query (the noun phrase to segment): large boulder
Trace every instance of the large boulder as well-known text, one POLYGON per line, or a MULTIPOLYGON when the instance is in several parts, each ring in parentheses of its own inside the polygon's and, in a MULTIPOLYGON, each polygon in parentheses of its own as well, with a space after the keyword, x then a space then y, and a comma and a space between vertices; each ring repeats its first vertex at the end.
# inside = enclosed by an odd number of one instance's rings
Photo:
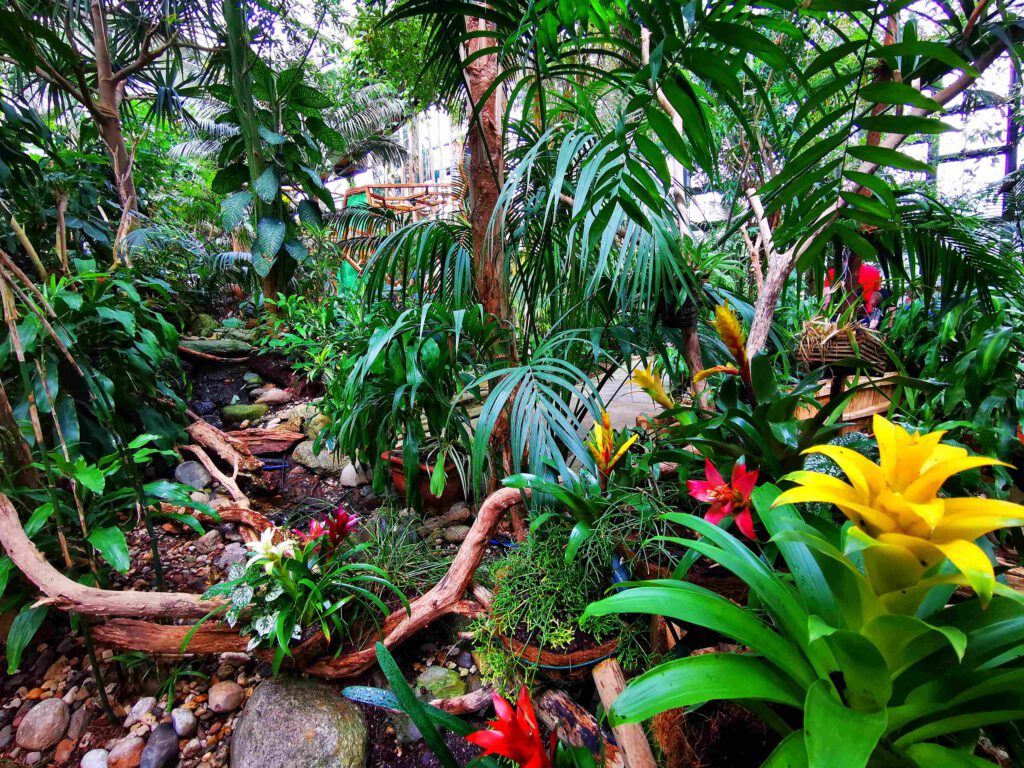
POLYGON ((313 449, 314 443, 311 439, 297 444, 291 456, 293 461, 304 466, 319 475, 332 476, 340 475, 345 468, 350 462, 347 458, 325 449, 316 454, 313 449))
POLYGON ((280 677, 266 680, 258 686, 247 703, 237 723, 232 738, 230 768, 364 768, 367 760, 367 726, 360 711, 336 691, 323 683, 302 679, 280 677))

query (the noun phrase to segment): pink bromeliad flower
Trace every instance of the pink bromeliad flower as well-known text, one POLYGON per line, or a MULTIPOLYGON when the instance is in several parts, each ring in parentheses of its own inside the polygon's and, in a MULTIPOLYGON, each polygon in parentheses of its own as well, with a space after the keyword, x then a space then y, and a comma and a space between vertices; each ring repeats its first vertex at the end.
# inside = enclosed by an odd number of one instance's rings
POLYGON ((345 509, 344 505, 339 505, 333 514, 326 519, 326 533, 332 545, 336 546, 350 534, 358 525, 360 521, 359 517, 345 509))
POLYGON ((756 539, 751 509, 751 495, 758 478, 758 470, 747 470, 744 462, 738 462, 734 465, 731 480, 728 484, 710 460, 706 458, 706 481, 692 480, 687 481, 690 496, 700 501, 710 503, 711 506, 704 518, 717 526, 724 517, 732 517, 743 534, 751 539, 756 539))

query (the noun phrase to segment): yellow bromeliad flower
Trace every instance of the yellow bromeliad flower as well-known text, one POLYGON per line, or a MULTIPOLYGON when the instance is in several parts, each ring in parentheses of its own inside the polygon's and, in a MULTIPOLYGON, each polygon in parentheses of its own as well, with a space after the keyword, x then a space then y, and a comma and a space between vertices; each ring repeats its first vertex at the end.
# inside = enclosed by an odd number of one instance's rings
POLYGON ((731 375, 739 375, 748 389, 752 387, 749 361, 746 352, 746 337, 738 318, 728 305, 724 304, 716 306, 715 313, 715 319, 711 324, 734 359, 738 367, 723 365, 715 366, 695 373, 693 379, 695 383, 703 380, 717 373, 723 373, 731 375))
POLYGON ((649 368, 645 366, 636 370, 631 382, 643 390, 657 403, 667 409, 675 408, 675 402, 665 389, 663 383, 663 376, 656 361, 649 368))
POLYGON ((587 447, 594 458, 599 473, 602 490, 607 487, 607 482, 612 470, 633 443, 638 439, 638 435, 633 435, 616 448, 617 439, 614 431, 611 426, 610 416, 607 411, 601 410, 601 424, 595 423, 590 436, 586 443, 587 447))
POLYGON ((974 468, 1006 464, 993 459, 969 455, 965 449, 940 443, 945 432, 912 433, 876 414, 873 425, 881 459, 878 465, 852 450, 838 446, 825 445, 812 448, 804 453, 820 453, 834 460, 845 473, 849 483, 823 473, 799 471, 786 476, 799 486, 782 493, 774 504, 821 502, 835 504, 854 525, 853 533, 865 547, 863 551, 866 574, 876 592, 896 602, 930 570, 948 558, 986 604, 996 588, 992 561, 974 541, 993 530, 1024 524, 1024 507, 1005 501, 981 498, 943 498, 938 495, 940 488, 953 475, 974 468))

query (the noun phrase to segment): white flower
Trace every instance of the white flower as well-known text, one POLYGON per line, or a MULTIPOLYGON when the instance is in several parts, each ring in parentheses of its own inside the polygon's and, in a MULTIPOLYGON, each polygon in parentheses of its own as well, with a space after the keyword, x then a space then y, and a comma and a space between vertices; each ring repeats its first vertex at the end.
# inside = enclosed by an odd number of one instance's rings
POLYGON ((270 527, 264 530, 259 541, 251 542, 246 544, 254 556, 248 561, 247 568, 255 564, 262 563, 265 571, 270 574, 274 567, 278 563, 285 557, 293 558, 295 554, 293 542, 286 537, 279 544, 274 544, 273 540, 278 528, 270 527))

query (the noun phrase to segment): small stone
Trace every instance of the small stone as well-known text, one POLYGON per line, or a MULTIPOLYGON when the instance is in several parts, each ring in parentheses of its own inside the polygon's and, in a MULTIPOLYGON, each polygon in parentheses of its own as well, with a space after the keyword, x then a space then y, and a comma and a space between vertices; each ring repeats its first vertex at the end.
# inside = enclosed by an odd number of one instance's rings
POLYGON ((17 729, 16 742, 20 748, 31 751, 46 750, 53 746, 63 738, 69 725, 70 711, 67 705, 60 699, 49 699, 36 706, 24 716, 17 729))
POLYGON ((259 386, 264 383, 263 379, 257 372, 249 371, 244 373, 242 377, 243 382, 249 387, 254 387, 259 386))
POLYGON ((436 699, 450 698, 464 694, 466 690, 466 685, 457 672, 442 666, 430 666, 416 678, 416 686, 429 692, 429 698, 436 699))
POLYGON ((228 543, 217 558, 214 564, 223 572, 227 572, 232 564, 238 562, 245 562, 247 550, 243 543, 228 543))
POLYGON ((72 713, 69 727, 67 733, 67 738, 76 741, 80 739, 84 733, 91 719, 87 706, 81 706, 72 713))
POLYGON ((105 749, 93 749, 84 755, 80 764, 80 768, 108 768, 108 758, 109 752, 105 749))
POLYGON ((324 450, 319 453, 314 452, 312 439, 298 443, 291 456, 292 461, 302 465, 317 474, 326 476, 339 475, 350 462, 347 458, 336 454, 328 450, 324 450))
POLYGON ((0 750, 4 749, 10 745, 14 738, 14 730, 13 726, 9 724, 0 729, 0 750))
POLYGON ((208 708, 215 713, 222 713, 234 711, 243 703, 245 694, 243 688, 233 681, 223 681, 210 687, 208 691, 208 708))
POLYGON ((366 473, 361 466, 358 467, 354 464, 348 464, 341 472, 338 482, 340 486, 344 487, 353 488, 358 487, 367 482, 368 478, 366 473))
POLYGON ((169 724, 161 724, 154 729, 142 754, 140 762, 140 768, 169 768, 177 763, 178 755, 178 737, 173 727, 169 724))
POLYGON ((41 752, 35 751, 25 754, 24 761, 25 765, 33 765, 39 761, 42 756, 41 752))
POLYGON ((155 697, 149 696, 138 700, 132 707, 124 723, 124 727, 128 728, 142 719, 143 715, 150 713, 156 706, 157 702, 155 697))
POLYGON ((209 504, 210 500, 210 496, 206 493, 201 491, 194 491, 190 493, 190 500, 196 503, 203 504, 209 504))
POLYGON ((108 768, 138 768, 145 746, 145 740, 135 736, 130 736, 117 742, 115 746, 111 749, 107 759, 108 768))
POLYGON ((58 764, 63 765, 69 760, 75 749, 76 744, 75 741, 67 738, 58 743, 54 755, 54 759, 58 764))
POLYGON ((194 542, 196 550, 205 554, 209 554, 218 548, 222 542, 222 535, 218 530, 214 529, 209 531, 194 542))
POLYGON ((76 685, 71 687, 66 691, 62 697, 63 701, 70 706, 74 702, 80 687, 76 685))
POLYGON ((291 393, 284 389, 277 388, 273 388, 265 391, 262 395, 257 398, 256 402, 273 406, 285 405, 291 402, 293 398, 291 393))
POLYGON ((444 530, 444 537, 447 542, 454 544, 462 543, 466 538, 470 531, 470 526, 462 525, 455 525, 444 530))
POLYGON ((185 461, 177 466, 174 471, 174 481, 199 489, 207 488, 212 482, 212 476, 204 466, 198 461, 185 461))
POLYGON ((472 517, 472 513, 468 505, 464 502, 459 502, 454 505, 443 515, 441 519, 444 525, 448 526, 468 521, 472 517))
POLYGON ((179 737, 188 738, 195 734, 197 726, 197 720, 194 714, 189 710, 180 707, 172 710, 171 715, 171 721, 175 732, 179 737))

